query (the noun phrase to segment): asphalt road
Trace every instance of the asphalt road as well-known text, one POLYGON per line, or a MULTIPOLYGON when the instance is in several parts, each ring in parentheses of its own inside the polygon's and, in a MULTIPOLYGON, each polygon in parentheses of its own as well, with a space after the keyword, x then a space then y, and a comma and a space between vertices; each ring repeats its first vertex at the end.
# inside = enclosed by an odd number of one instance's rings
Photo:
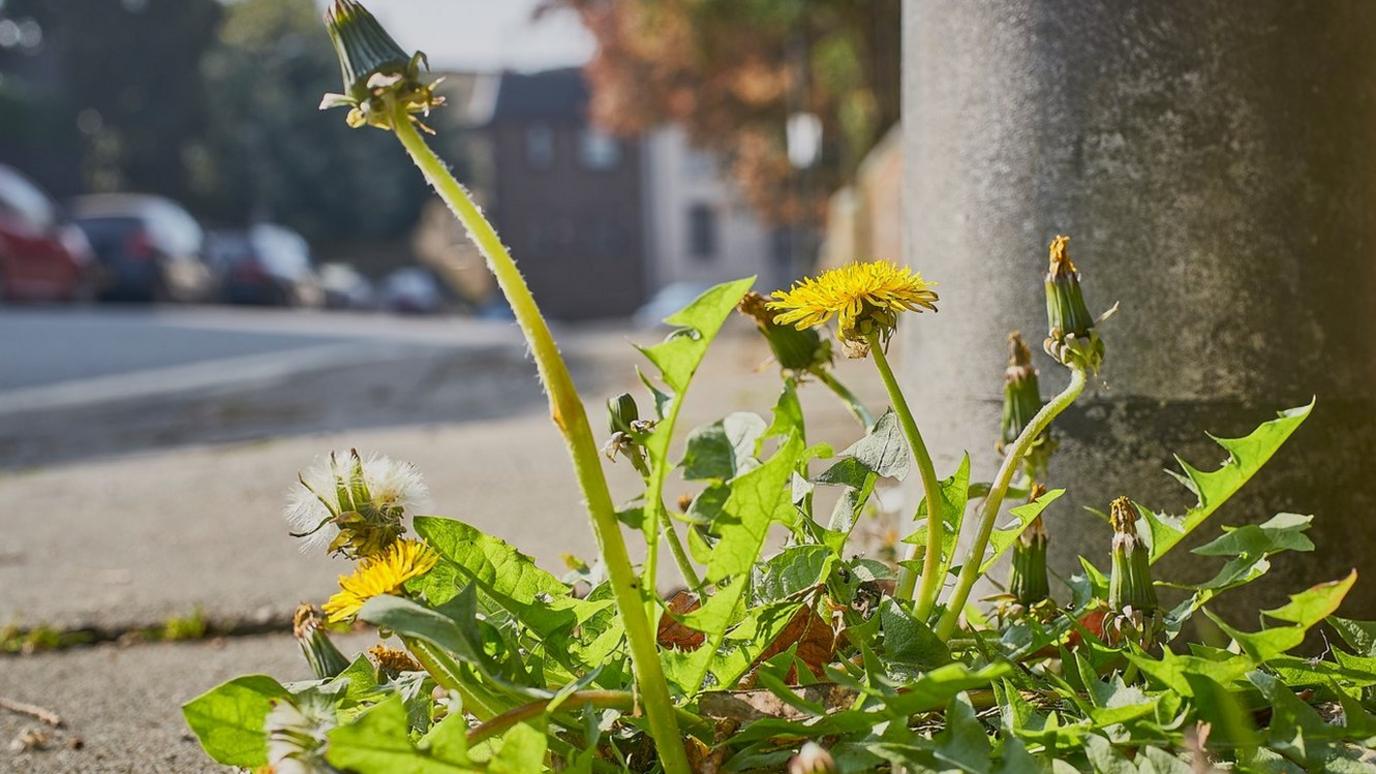
POLYGON ((189 307, 0 309, 0 468, 18 468, 195 443, 237 441, 360 428, 496 417, 529 408, 540 396, 514 325, 449 318, 399 318, 387 316, 208 307, 189 307))

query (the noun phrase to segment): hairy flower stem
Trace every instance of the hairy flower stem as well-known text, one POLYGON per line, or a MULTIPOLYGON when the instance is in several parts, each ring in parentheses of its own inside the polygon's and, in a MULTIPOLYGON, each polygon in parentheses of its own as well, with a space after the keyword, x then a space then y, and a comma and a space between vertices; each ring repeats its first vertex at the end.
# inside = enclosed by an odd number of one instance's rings
POLYGON ((696 595, 701 593, 702 581, 695 568, 674 526, 666 508, 661 503, 661 512, 663 520, 662 526, 671 551, 686 584, 696 595))
POLYGON ((875 419, 856 396, 825 367, 817 367, 808 371, 837 396, 856 420, 866 430, 873 426, 875 419))
MULTIPOLYGON (((939 568, 941 563, 942 531, 942 514, 940 489, 933 463, 906 400, 901 391, 886 357, 878 332, 867 335, 870 352, 887 390, 893 407, 918 467, 927 509, 927 537, 921 587, 918 591, 915 612, 916 618, 925 619, 933 609, 940 586, 939 568)), ((901 570, 895 596, 899 599, 912 599, 917 580, 908 566, 901 570)), ((917 546, 911 546, 908 559, 915 559, 917 546)))
POLYGON ((1072 360, 1070 380, 1065 389, 1049 401, 1034 415, 1013 444, 1009 447, 989 491, 981 506, 976 537, 968 552, 956 584, 937 626, 936 631, 940 639, 947 641, 955 630, 957 622, 972 589, 979 577, 984 555, 998 514, 1012 479, 1027 451, 1057 416, 1072 404, 1083 391, 1086 384, 1086 368, 1072 360))
POLYGON ((646 711, 648 723, 666 774, 689 774, 690 770, 650 623, 643 606, 643 591, 631 563, 585 409, 547 324, 517 266, 494 229, 444 163, 420 137, 404 104, 396 103, 391 113, 394 133, 433 188, 454 213, 484 257, 503 292, 526 339, 549 397, 552 418, 565 439, 613 590, 618 612, 624 625, 637 686, 646 711))
POLYGON ((475 692, 462 675, 462 670, 449 654, 425 641, 409 637, 402 637, 403 643, 425 670, 440 687, 457 692, 460 696, 465 710, 479 719, 484 721, 496 715, 500 711, 491 705, 492 697, 478 694, 486 692, 475 692))

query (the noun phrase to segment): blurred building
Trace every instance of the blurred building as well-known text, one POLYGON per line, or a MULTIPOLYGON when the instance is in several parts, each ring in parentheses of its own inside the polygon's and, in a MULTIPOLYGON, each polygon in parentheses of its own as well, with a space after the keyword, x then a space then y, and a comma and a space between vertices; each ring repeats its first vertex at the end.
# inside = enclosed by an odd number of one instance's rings
POLYGON ((714 155, 691 147, 681 127, 669 125, 657 129, 643 139, 644 194, 646 217, 646 251, 650 282, 657 288, 676 283, 708 285, 751 275, 759 276, 761 287, 779 284, 777 274, 788 265, 787 242, 759 220, 744 201, 714 155))
POLYGON ((496 226, 519 261, 534 294, 549 315, 563 319, 626 316, 643 303, 648 293, 641 142, 616 139, 592 127, 586 119, 588 92, 579 69, 561 69, 532 74, 503 73, 490 121, 486 125, 496 170, 491 199, 496 226))
POLYGON ((884 138, 868 153, 858 169, 853 183, 835 192, 829 199, 826 225, 820 250, 819 263, 822 267, 833 268, 857 259, 877 259, 900 260, 903 255, 903 230, 904 220, 901 202, 903 159, 900 126, 894 126, 884 138))
MULTIPOLYGON (((757 273, 763 285, 774 281, 788 244, 750 213, 714 156, 693 150, 681 129, 669 125, 637 138, 612 137, 589 123, 587 116, 588 90, 580 70, 569 68, 527 74, 508 72, 492 75, 450 75, 445 82, 446 107, 434 114, 440 152, 451 158, 464 158, 471 174, 466 178, 520 264, 535 296, 550 317, 570 320, 628 316, 661 288, 673 284, 706 285, 757 273)), ((456 230, 446 235, 431 230, 416 247, 428 264, 444 263, 465 274, 478 258, 456 230)))

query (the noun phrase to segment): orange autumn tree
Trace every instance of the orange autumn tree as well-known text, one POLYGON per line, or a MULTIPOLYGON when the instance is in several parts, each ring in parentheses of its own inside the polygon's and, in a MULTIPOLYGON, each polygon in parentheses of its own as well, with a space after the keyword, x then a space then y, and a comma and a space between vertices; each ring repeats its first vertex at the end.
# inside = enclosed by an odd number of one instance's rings
POLYGON ((752 204, 770 221, 785 223, 817 216, 826 196, 849 179, 865 154, 899 118, 900 0, 548 0, 544 8, 573 8, 597 40, 597 53, 585 69, 592 89, 592 120, 612 132, 630 136, 667 121, 683 125, 694 145, 721 155, 752 204), (822 153, 801 186, 787 156, 785 128, 789 114, 809 111, 820 119, 823 131, 822 153))

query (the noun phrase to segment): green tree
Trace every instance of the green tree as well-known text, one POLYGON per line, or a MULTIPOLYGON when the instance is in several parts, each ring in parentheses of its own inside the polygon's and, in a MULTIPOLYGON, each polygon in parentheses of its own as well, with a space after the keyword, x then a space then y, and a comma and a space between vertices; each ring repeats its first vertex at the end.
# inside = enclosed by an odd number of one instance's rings
POLYGON ((413 225, 425 194, 395 143, 382 134, 351 133, 339 116, 315 109, 324 91, 339 91, 338 66, 312 0, 242 0, 226 7, 223 23, 201 62, 202 90, 208 99, 210 120, 205 136, 188 159, 197 193, 209 210, 226 221, 265 217, 294 226, 312 237, 391 237, 413 225))
POLYGON ((546 0, 550 6, 574 7, 598 41, 598 52, 586 70, 593 89, 592 110, 595 120, 613 130, 633 135, 667 120, 683 124, 696 144, 724 156, 756 209, 780 222, 816 217, 826 196, 849 179, 864 156, 899 118, 900 0, 546 0), (815 113, 823 127, 822 155, 808 174, 807 186, 800 186, 787 158, 785 126, 789 115, 801 112, 815 113))

